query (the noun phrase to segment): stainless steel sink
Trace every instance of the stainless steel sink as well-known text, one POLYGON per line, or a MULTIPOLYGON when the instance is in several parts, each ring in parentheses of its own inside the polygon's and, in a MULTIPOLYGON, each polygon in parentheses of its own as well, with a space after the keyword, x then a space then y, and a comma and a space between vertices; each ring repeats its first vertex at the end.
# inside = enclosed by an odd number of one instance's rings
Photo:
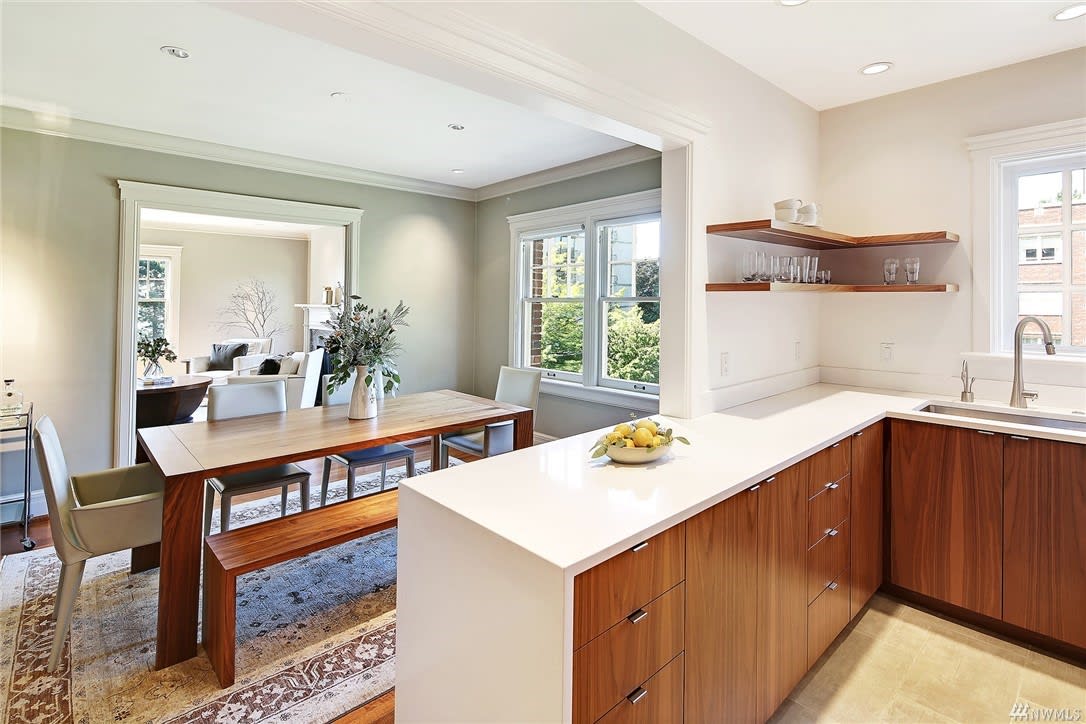
POLYGON ((923 408, 919 411, 943 415, 991 420, 1009 423, 1061 429, 1082 432, 1086 432, 1086 420, 1079 421, 1053 417, 1046 417, 1038 415, 1022 414, 937 404, 933 404, 923 408))

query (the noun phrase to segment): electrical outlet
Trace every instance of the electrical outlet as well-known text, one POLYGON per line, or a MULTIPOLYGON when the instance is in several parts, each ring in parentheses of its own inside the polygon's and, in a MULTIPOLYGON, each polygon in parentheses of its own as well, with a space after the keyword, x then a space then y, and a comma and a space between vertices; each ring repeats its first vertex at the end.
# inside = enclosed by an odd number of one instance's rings
POLYGON ((893 351, 894 343, 890 342, 882 342, 880 345, 880 359, 884 362, 890 362, 893 358, 893 351))
POLYGON ((724 377, 729 375, 729 352, 722 352, 720 355, 720 376, 724 377))
POLYGON ((801 344, 798 340, 794 342, 794 361, 800 361, 801 357, 801 344))

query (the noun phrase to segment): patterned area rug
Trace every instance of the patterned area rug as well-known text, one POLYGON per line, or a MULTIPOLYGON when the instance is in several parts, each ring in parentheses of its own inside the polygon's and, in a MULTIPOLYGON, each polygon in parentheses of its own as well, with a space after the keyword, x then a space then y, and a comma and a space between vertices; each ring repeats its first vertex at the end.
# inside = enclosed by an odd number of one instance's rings
MULTIPOLYGON (((100 722, 327 722, 391 689, 394 685, 396 540, 395 528, 240 577, 237 607, 237 682, 231 689, 220 689, 201 647, 198 657, 161 671, 153 671, 158 570, 132 575, 128 574, 129 553, 123 552, 89 560, 73 616, 70 638, 55 674, 45 670, 55 628, 51 618, 60 565, 51 547, 6 557, 0 567, 0 721, 12 724, 96 724, 100 722)), ((232 528, 279 516, 279 493, 273 497, 236 506, 231 515, 232 528)), ((355 493, 378 488, 380 475, 368 475, 357 480, 355 493)), ((345 482, 331 485, 330 502, 346 499, 345 482)), ((389 471, 388 486, 393 488, 403 474, 402 468, 389 471)), ((296 494, 291 493, 291 511, 301 508, 296 494)), ((319 505, 319 484, 315 486, 313 506, 319 505)))

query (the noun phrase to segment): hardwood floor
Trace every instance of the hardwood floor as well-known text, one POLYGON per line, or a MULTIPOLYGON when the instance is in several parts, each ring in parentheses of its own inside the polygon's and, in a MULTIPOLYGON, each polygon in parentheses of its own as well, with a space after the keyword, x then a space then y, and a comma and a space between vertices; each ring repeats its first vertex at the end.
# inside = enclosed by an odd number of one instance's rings
POLYGON ((358 708, 351 711, 336 719, 334 724, 393 724, 395 720, 394 712, 395 702, 395 688, 358 708))

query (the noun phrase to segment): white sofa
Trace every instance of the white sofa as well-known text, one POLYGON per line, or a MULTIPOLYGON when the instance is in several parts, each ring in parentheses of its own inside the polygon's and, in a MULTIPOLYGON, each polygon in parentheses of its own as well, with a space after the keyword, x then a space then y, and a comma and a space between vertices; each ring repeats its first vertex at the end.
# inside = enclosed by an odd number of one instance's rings
MULTIPOLYGON (((287 409, 313 407, 320 382, 322 364, 325 350, 319 348, 310 352, 296 352, 285 359, 297 364, 296 371, 272 375, 257 375, 257 368, 251 368, 224 378, 228 384, 248 384, 282 380, 286 383, 287 409)), ((264 355, 261 361, 268 356, 264 355)))
POLYGON ((213 378, 212 384, 222 384, 224 378, 258 368, 265 358, 271 354, 272 338, 234 338, 223 340, 219 344, 235 344, 246 343, 248 347, 246 355, 234 358, 232 370, 207 370, 211 359, 210 355, 204 356, 197 356, 185 361, 186 365, 186 374, 197 374, 213 378))

